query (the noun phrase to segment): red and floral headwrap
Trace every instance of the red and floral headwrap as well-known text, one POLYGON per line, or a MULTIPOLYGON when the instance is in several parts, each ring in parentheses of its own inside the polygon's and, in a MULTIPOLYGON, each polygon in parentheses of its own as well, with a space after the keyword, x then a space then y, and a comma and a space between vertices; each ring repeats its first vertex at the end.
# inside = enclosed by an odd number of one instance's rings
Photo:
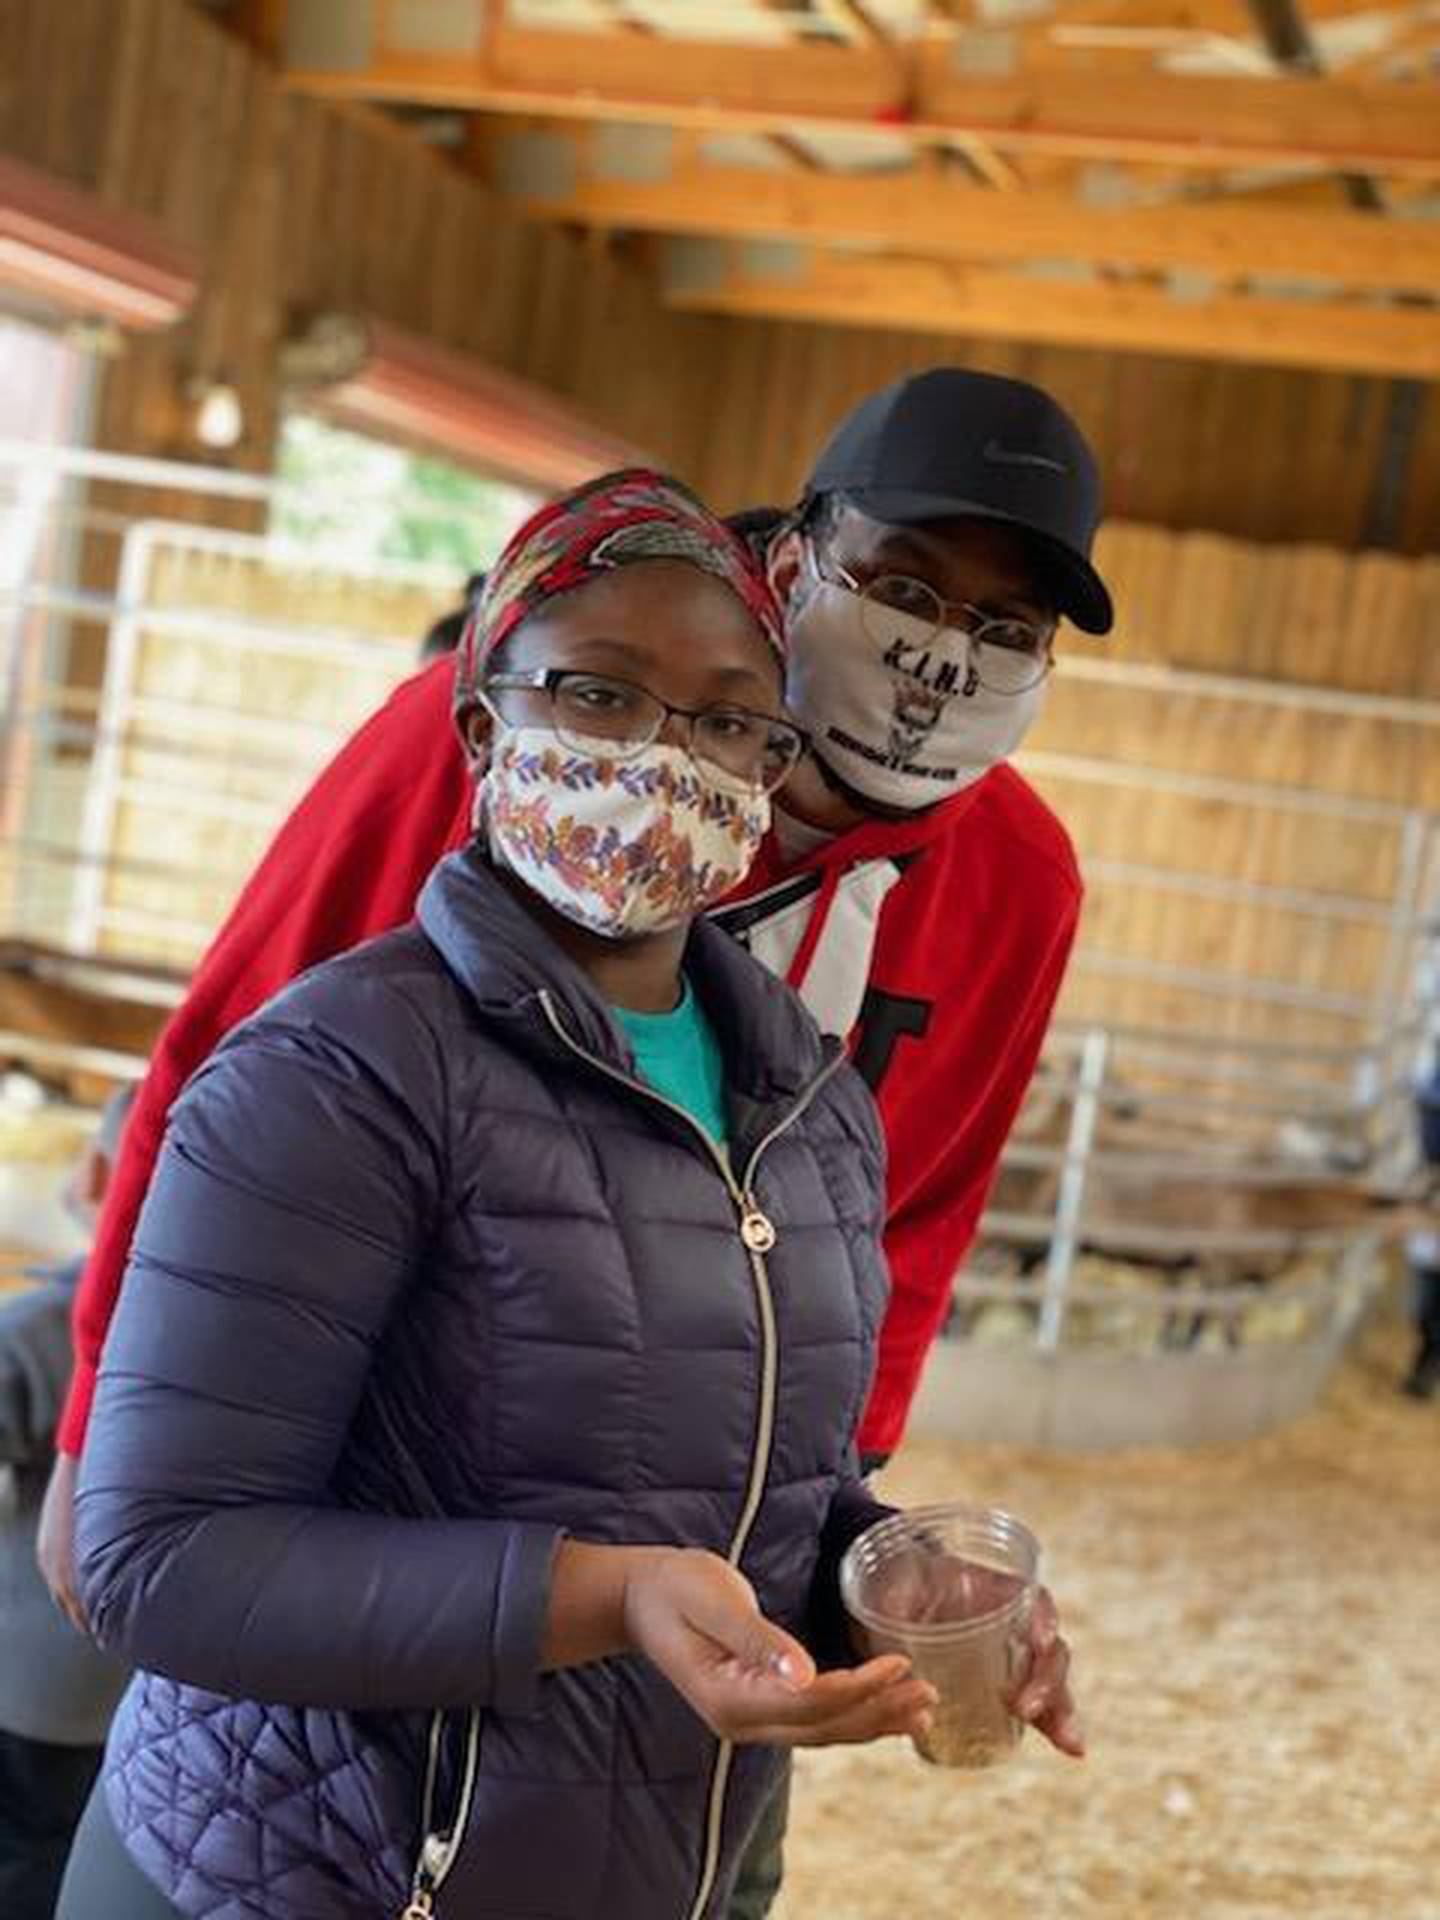
POLYGON ((485 587, 465 626, 457 652, 455 694, 457 716, 475 706, 490 655, 523 620, 547 600, 583 585, 588 579, 629 564, 659 560, 681 561, 707 572, 727 585, 749 610, 778 655, 784 650, 780 613, 765 579, 745 543, 680 482, 649 468, 631 468, 605 475, 544 506, 516 532, 487 576, 485 587))

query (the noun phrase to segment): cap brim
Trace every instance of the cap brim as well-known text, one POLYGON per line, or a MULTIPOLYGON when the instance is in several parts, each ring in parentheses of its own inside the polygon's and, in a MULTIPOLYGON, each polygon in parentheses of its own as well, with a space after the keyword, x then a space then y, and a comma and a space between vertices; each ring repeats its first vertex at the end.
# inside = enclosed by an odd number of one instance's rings
POLYGON ((844 498, 851 500, 865 513, 893 525, 918 524, 933 520, 963 517, 982 519, 1012 526, 1028 535, 1045 553, 1049 584, 1054 588, 1056 609, 1084 632, 1096 635, 1109 634, 1115 621, 1112 599, 1097 571, 1084 556, 1023 519, 971 501, 897 489, 845 489, 844 498))

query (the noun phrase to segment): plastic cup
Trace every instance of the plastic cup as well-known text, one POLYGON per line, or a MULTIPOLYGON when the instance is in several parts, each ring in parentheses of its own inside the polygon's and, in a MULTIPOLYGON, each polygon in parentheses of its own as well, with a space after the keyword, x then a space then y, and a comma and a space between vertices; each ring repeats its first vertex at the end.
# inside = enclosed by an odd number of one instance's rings
POLYGON ((996 1765, 1011 1756, 1025 1730, 1008 1705, 1026 1669, 1028 1632, 1037 1590, 1040 1552, 1036 1538, 1018 1519, 998 1509, 953 1504, 912 1509, 878 1522, 855 1540, 841 1562, 841 1593, 861 1647, 869 1656, 898 1651, 910 1657, 914 1672, 939 1692, 932 1730, 914 1743, 922 1758, 938 1766, 975 1769, 996 1765))

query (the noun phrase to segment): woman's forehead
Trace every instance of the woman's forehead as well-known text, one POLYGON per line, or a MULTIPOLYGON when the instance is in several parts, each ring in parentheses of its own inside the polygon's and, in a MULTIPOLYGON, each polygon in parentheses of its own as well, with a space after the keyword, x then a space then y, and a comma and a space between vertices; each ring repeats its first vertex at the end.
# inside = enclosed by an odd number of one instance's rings
POLYGON ((649 665, 662 668, 677 664, 733 678, 750 678, 767 688, 780 684, 781 664, 753 615, 725 583, 681 561, 639 562, 598 575, 542 604, 516 628, 507 651, 529 663, 556 664, 555 651, 584 655, 583 663, 602 671, 601 656, 614 656, 612 671, 649 665), (548 655, 543 663, 537 658, 540 648, 548 655))

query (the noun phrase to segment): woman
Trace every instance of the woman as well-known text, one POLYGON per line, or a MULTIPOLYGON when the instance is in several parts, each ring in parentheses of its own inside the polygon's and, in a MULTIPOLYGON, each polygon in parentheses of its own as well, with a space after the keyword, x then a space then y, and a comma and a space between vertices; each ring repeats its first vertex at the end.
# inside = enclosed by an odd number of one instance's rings
POLYGON ((723 1915, 733 1868, 789 1746, 920 1730, 934 1696, 894 1658, 818 1676, 800 1636, 833 1604, 835 1552, 876 1512, 853 1474, 853 1444, 884 1296, 879 1130, 860 1082, 787 991, 697 915, 745 871, 802 738, 783 718, 776 612, 740 544, 676 483, 639 471, 610 477, 545 510, 517 534, 490 578, 457 660, 457 715, 477 773, 476 841, 431 876, 414 926, 313 971, 224 1044, 176 1105, 107 1350, 79 1501, 84 1595, 101 1639, 138 1665, 60 1905, 63 1920, 134 1920, 150 1914, 650 1920, 723 1915))

